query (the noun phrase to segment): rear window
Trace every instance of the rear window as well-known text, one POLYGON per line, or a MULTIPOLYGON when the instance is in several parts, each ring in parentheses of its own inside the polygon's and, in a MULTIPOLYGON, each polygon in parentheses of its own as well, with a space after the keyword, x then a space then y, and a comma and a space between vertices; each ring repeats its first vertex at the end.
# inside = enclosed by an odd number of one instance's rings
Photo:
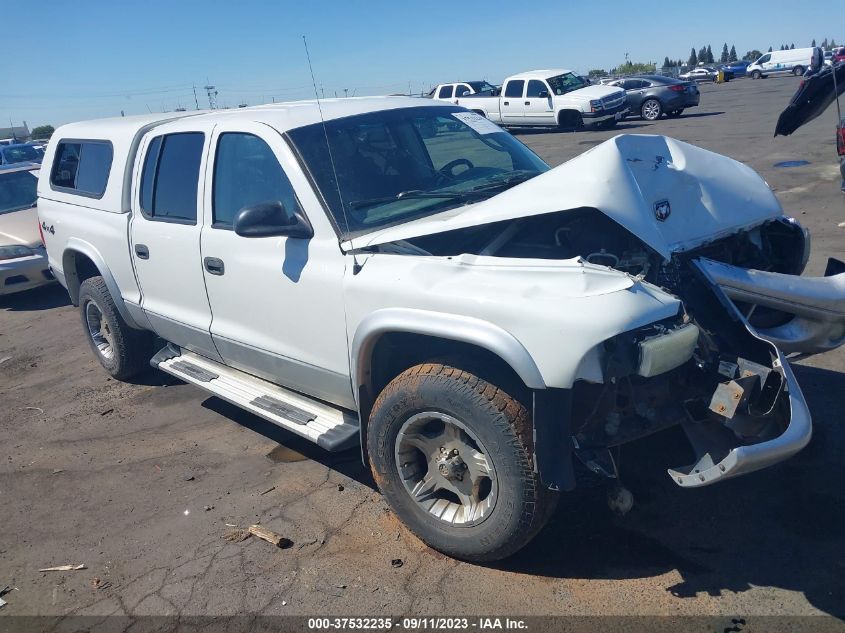
POLYGON ((3 162, 7 164, 11 164, 31 161, 36 162, 39 160, 39 156, 34 147, 23 145, 14 145, 3 148, 0 148, 0 152, 2 152, 3 162))
POLYGON ((111 143, 104 141, 89 140, 77 141, 60 141, 57 147, 51 172, 51 183, 53 188, 91 197, 100 198, 104 194, 108 180, 113 158, 113 151, 111 143))

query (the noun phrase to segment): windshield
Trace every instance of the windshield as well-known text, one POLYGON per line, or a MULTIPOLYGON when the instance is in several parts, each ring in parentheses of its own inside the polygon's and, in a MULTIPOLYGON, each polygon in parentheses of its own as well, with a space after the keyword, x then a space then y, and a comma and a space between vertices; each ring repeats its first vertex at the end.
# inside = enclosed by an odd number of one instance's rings
POLYGON ((488 82, 484 81, 471 81, 467 83, 473 88, 476 93, 485 92, 495 92, 496 88, 488 82))
POLYGON ((586 82, 580 77, 570 72, 546 79, 549 85, 555 95, 561 95, 587 86, 586 82))
POLYGON ((10 164, 15 163, 39 160, 39 155, 33 146, 21 145, 19 146, 10 146, 0 149, 2 152, 6 163, 10 164))
POLYGON ((340 234, 346 238, 402 223, 487 198, 547 170, 548 166, 524 145, 483 117, 460 108, 423 106, 382 111, 348 117, 307 126, 289 131, 288 135, 324 198, 340 234), (326 136, 332 149, 329 156, 326 136))
POLYGON ((37 198, 36 188, 37 182, 35 175, 28 171, 17 171, 9 173, 0 173, 0 215, 11 212, 32 207, 36 204, 37 198))

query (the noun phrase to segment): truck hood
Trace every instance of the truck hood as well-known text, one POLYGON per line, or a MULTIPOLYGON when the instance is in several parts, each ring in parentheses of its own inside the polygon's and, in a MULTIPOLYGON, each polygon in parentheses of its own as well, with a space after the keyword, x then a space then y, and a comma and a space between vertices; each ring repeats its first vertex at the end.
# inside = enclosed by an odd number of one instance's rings
MULTIPOLYGON (((668 260, 674 252, 684 251, 783 215, 781 206, 766 182, 748 166, 729 158, 668 137, 653 135, 620 135, 549 171, 482 202, 461 207, 353 239, 356 249, 506 220, 577 209, 594 208, 610 217, 668 260)), ((348 241, 342 244, 344 250, 352 249, 348 241)))
POLYGON ((33 207, 0 215, 0 246, 18 245, 35 246, 41 244, 38 226, 37 208, 33 207))
POLYGON ((571 97, 586 101, 593 100, 598 100, 624 91, 617 87, 601 85, 591 85, 567 93, 560 96, 565 97, 571 97))

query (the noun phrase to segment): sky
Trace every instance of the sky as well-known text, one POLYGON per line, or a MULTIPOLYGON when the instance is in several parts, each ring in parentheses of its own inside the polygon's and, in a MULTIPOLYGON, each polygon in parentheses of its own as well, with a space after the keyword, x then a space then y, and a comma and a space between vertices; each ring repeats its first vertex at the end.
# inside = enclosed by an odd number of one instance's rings
POLYGON ((536 68, 568 68, 584 74, 591 68, 612 68, 626 60, 661 63, 665 57, 687 59, 690 49, 710 45, 717 59, 724 43, 735 46, 740 57, 749 50, 794 43, 798 48, 827 37, 845 42, 845 22, 834 1, 811 0, 798 3, 784 0, 754 1, 660 2, 643 11, 637 2, 610 0, 591 2, 436 1, 396 0, 230 0, 73 0, 0 0, 0 20, 4 53, 0 73, 0 124, 57 125, 78 120, 196 107, 193 85, 200 107, 209 107, 204 85, 216 86, 219 107, 311 98, 315 95, 301 36, 306 36, 320 97, 421 92, 440 82, 483 79, 498 83, 509 74, 536 68))

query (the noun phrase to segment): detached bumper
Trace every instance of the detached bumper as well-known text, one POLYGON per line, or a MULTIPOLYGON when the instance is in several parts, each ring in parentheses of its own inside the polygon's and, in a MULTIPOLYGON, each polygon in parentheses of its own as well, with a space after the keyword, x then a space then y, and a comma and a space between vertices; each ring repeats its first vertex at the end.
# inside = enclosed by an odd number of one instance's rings
POLYGON ((8 260, 0 260, 0 296, 23 291, 55 282, 55 280, 49 269, 48 261, 45 253, 41 252, 35 255, 8 260))
POLYGON ((756 334, 774 343, 782 352, 810 354, 834 349, 845 343, 845 264, 833 259, 829 260, 827 274, 823 277, 805 277, 746 269, 702 258, 696 261, 702 270, 713 280, 732 301, 748 305, 761 306, 776 310, 790 318, 782 325, 765 329, 756 327, 756 334))
POLYGON ((712 429, 695 422, 684 426, 693 446, 700 442, 707 445, 708 449, 696 463, 682 469, 669 469, 668 473, 679 486, 687 488, 706 486, 727 479, 765 468, 790 457, 805 447, 811 439, 812 433, 811 418, 807 404, 791 369, 782 352, 778 351, 778 359, 777 364, 783 375, 790 408, 790 420, 786 429, 778 437, 755 444, 728 449, 727 454, 718 461, 714 460, 714 453, 718 454, 718 442, 712 442, 712 429))

